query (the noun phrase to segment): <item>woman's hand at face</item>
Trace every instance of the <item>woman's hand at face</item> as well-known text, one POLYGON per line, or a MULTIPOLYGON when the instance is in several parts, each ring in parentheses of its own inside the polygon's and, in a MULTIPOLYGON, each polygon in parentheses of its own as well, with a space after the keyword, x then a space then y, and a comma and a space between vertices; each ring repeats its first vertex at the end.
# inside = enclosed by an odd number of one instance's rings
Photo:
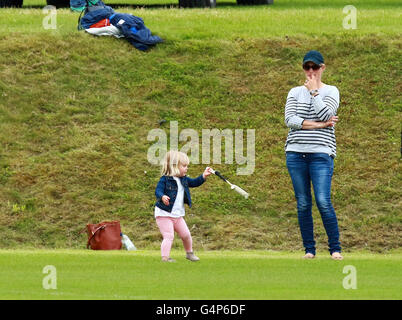
POLYGON ((316 75, 314 74, 310 74, 312 75, 307 75, 307 79, 305 80, 304 85, 309 91, 313 90, 317 90, 318 89, 320 84, 318 79, 316 75))

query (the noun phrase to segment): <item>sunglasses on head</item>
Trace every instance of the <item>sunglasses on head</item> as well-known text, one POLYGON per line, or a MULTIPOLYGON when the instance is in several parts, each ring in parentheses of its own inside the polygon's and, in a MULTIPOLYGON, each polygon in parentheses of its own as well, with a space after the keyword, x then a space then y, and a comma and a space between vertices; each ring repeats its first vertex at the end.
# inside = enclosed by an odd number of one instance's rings
POLYGON ((311 68, 315 71, 321 68, 321 66, 316 64, 305 64, 304 66, 303 64, 303 69, 307 71, 311 68))

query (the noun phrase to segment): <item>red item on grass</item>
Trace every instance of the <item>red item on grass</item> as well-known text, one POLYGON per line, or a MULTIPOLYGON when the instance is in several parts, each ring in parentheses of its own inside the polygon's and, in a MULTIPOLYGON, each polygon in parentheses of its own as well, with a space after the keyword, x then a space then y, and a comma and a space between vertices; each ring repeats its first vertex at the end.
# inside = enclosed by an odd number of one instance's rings
POLYGON ((101 20, 94 24, 89 27, 91 28, 99 28, 103 27, 110 26, 110 20, 106 18, 106 19, 101 20))

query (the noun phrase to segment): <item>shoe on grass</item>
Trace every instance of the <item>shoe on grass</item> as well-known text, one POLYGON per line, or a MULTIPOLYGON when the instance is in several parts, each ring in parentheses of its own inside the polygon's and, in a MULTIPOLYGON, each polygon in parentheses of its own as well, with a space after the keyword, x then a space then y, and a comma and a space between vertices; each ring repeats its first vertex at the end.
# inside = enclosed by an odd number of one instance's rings
POLYGON ((173 263, 177 261, 169 257, 162 257, 162 262, 172 262, 173 263))
POLYGON ((305 259, 311 259, 315 258, 315 255, 311 253, 307 253, 302 257, 305 259))
POLYGON ((331 258, 334 260, 343 260, 343 256, 339 253, 341 252, 334 252, 331 254, 331 258))
POLYGON ((193 252, 187 252, 186 255, 186 259, 187 259, 194 262, 197 261, 201 260, 196 256, 195 256, 193 252))

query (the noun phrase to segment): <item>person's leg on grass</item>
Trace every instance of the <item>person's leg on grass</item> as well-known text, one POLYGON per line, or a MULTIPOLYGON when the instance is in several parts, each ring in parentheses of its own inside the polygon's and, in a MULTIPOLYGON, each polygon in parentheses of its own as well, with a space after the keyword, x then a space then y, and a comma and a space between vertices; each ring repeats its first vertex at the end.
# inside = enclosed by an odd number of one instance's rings
POLYGON ((156 217, 156 222, 163 237, 163 240, 161 244, 161 252, 162 260, 165 261, 171 261, 173 262, 174 260, 170 258, 170 253, 174 238, 174 224, 172 218, 168 217, 156 217))
POLYGON ((303 242, 303 246, 305 247, 305 258, 314 258, 316 252, 314 236, 314 232, 312 212, 312 203, 311 188, 308 159, 306 154, 293 152, 286 152, 286 163, 292 182, 297 202, 298 221, 303 242))
POLYGON ((192 239, 191 234, 185 221, 183 217, 175 218, 174 229, 182 240, 184 248, 187 252, 192 252, 192 239))
POLYGON ((310 167, 310 174, 312 181, 316 203, 320 213, 328 238, 329 251, 332 257, 338 260, 342 259, 341 253, 341 248, 339 238, 339 231, 337 217, 331 201, 331 182, 333 174, 334 162, 333 158, 326 154, 322 153, 312 154, 312 159, 310 167))
POLYGON ((183 241, 183 245, 186 252, 186 258, 192 261, 198 261, 199 259, 198 257, 194 255, 192 247, 192 239, 191 234, 185 221, 183 217, 179 217, 175 222, 175 230, 183 241))

